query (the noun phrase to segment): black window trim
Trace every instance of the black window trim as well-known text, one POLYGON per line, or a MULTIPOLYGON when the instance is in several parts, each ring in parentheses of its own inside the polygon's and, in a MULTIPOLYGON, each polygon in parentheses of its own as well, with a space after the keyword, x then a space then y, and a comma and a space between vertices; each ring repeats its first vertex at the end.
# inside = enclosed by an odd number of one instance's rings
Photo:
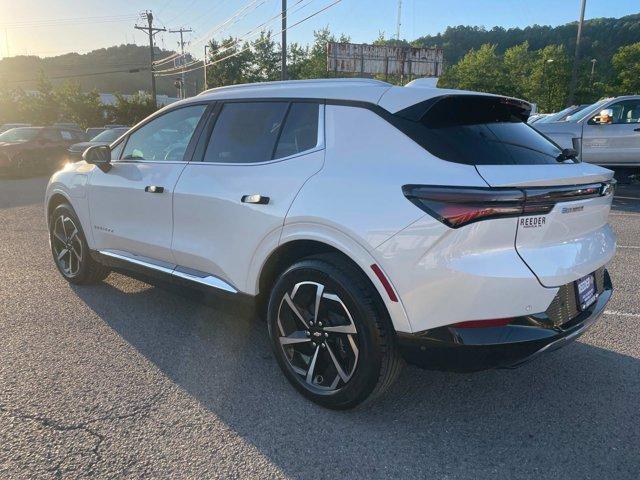
POLYGON ((257 97, 244 98, 222 99, 217 101, 214 109, 210 112, 209 117, 201 133, 198 145, 193 149, 198 153, 189 162, 194 165, 246 166, 244 167, 270 164, 289 160, 304 155, 325 149, 325 104, 329 102, 328 100, 316 98, 276 97, 269 97, 265 98, 257 97), (204 159, 209 141, 224 105, 230 103, 270 103, 268 102, 286 103, 288 104, 278 136, 271 157, 275 152, 287 118, 293 103, 315 103, 319 105, 318 112, 318 128, 316 145, 309 149, 284 157, 262 161, 237 163, 238 162, 205 162, 204 159))
POLYGON ((198 141, 207 118, 216 105, 216 102, 208 101, 199 101, 180 105, 173 107, 163 108, 155 112, 133 127, 123 136, 110 145, 111 150, 117 148, 121 142, 123 144, 120 153, 120 158, 125 151, 131 135, 151 122, 160 117, 181 109, 196 106, 205 106, 205 109, 193 133, 185 151, 184 158, 182 161, 149 160, 131 159, 123 159, 121 158, 111 160, 112 163, 126 163, 165 164, 185 164, 191 161, 198 141))

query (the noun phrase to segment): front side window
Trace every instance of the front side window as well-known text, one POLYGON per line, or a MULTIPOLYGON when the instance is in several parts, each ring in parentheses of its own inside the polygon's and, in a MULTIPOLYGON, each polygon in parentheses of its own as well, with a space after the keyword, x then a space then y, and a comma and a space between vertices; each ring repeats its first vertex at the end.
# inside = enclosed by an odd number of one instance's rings
POLYGON ((318 130, 319 104, 314 102, 236 102, 224 104, 217 118, 204 155, 204 161, 214 163, 258 163, 286 157, 300 153, 315 147, 318 142, 318 130))
MULTIPOLYGON (((432 154, 444 160, 472 165, 555 164, 561 156, 563 150, 525 122, 526 116, 523 106, 499 97, 460 95, 431 100, 419 118, 409 120, 402 112, 396 113, 398 127, 432 154)), ((418 106, 410 107, 412 112, 419 111, 418 106)))
POLYGON ((42 134, 41 137, 43 139, 47 142, 58 142, 62 140, 62 136, 59 130, 47 129, 45 129, 42 134))
POLYGON ((172 110, 152 120, 131 134, 128 139, 122 155, 122 160, 157 161, 184 161, 184 154, 196 128, 206 108, 206 105, 193 105, 172 110))

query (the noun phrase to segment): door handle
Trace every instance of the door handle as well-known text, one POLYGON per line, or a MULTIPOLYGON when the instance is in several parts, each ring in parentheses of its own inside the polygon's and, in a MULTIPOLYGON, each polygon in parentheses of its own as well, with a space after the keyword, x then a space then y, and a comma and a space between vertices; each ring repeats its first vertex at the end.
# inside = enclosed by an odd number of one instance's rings
POLYGON ((246 195, 242 196, 241 201, 241 202, 246 203, 257 204, 261 204, 265 205, 269 203, 270 199, 269 197, 263 196, 258 194, 255 194, 251 195, 246 195))
POLYGON ((164 187, 160 186, 151 185, 145 187, 145 192, 152 193, 163 193, 164 191, 164 187))

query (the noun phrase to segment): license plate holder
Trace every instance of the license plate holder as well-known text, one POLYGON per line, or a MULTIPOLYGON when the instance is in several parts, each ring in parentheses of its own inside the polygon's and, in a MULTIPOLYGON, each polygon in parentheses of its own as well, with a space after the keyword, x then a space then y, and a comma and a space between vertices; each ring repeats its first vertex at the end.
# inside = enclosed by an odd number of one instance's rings
POLYGON ((590 307, 597 299, 598 295, 596 289, 595 278, 594 274, 589 274, 589 275, 582 277, 575 282, 575 289, 578 308, 583 311, 590 307))

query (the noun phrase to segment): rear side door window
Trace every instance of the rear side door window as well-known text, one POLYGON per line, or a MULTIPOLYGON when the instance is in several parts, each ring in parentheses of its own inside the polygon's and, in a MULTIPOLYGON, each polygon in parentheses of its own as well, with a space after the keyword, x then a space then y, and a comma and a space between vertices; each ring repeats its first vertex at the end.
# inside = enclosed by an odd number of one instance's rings
POLYGON ((319 103, 315 102, 257 102, 231 102, 223 105, 218 115, 206 148, 203 161, 213 163, 231 163, 240 164, 265 162, 298 154, 318 146, 319 103))

